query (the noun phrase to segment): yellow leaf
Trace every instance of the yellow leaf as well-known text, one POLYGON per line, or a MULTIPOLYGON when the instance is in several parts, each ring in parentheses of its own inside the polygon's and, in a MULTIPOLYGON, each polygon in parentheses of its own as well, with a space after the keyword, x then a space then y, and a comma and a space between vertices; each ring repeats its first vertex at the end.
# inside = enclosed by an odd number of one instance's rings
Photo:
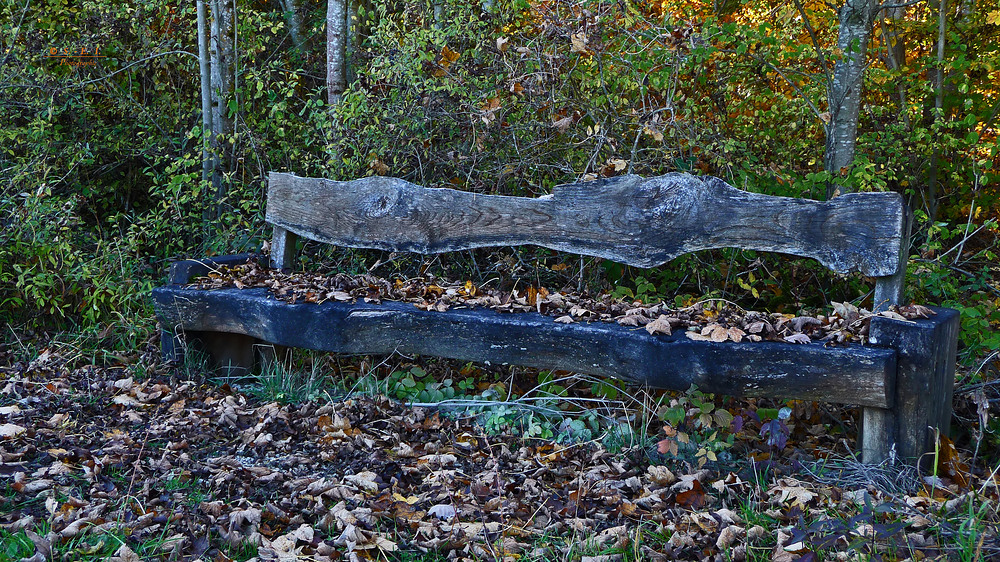
POLYGON ((404 502, 408 504, 408 505, 412 505, 416 503, 420 499, 416 496, 412 496, 406 497, 397 492, 392 494, 392 498, 396 501, 404 502))
POLYGON ((460 57, 459 53, 452 51, 449 47, 445 46, 442 48, 441 55, 442 59, 441 64, 444 68, 448 68, 452 62, 456 61, 460 57))
POLYGON ((987 24, 1000 25, 1000 10, 995 10, 987 14, 986 21, 987 24))

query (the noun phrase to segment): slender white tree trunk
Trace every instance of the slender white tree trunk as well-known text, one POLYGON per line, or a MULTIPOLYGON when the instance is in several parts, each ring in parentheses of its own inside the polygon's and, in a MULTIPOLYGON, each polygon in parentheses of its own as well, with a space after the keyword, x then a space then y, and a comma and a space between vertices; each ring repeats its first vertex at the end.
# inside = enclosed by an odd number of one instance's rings
POLYGON ((210 4, 212 13, 210 51, 211 65, 212 145, 216 159, 212 179, 216 202, 216 217, 221 213, 221 203, 227 195, 228 190, 223 177, 224 172, 230 169, 231 153, 229 149, 231 143, 219 141, 220 137, 229 137, 233 131, 233 122, 229 114, 227 104, 232 94, 233 84, 232 68, 234 56, 232 29, 233 14, 229 0, 211 0, 210 4))
POLYGON ((212 132, 211 67, 208 44, 209 40, 207 27, 206 8, 204 0, 197 0, 197 24, 199 53, 202 118, 203 151, 202 158, 203 162, 202 175, 202 180, 208 182, 214 172, 214 161, 210 151, 210 139, 212 132))
MULTIPOLYGON (((873 0, 846 0, 839 11, 838 49, 841 54, 834 66, 834 71, 828 94, 830 119, 826 126, 826 141, 824 159, 824 169, 836 176, 849 169, 854 159, 863 82, 868 44, 872 34, 875 17, 880 8, 880 2, 873 0)), ((828 187, 828 199, 839 194, 839 188, 831 183, 828 187)))
POLYGON ((328 104, 332 107, 338 105, 346 88, 346 47, 348 32, 347 9, 346 0, 328 0, 327 9, 327 74, 328 104))

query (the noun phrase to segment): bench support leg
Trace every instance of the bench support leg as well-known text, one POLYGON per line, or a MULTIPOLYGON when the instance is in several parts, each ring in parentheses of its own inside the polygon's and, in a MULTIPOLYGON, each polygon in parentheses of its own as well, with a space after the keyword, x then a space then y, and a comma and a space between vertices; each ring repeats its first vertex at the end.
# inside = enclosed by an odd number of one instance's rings
POLYGON ((278 270, 283 270, 292 268, 294 260, 297 235, 279 226, 274 226, 271 244, 271 267, 278 270))
POLYGON ((869 341, 875 345, 896 349, 898 354, 893 408, 889 409, 865 408, 863 413, 862 442, 862 461, 868 464, 876 464, 888 459, 894 447, 896 457, 905 462, 921 461, 921 456, 935 449, 934 428, 947 435, 950 426, 959 318, 958 312, 951 309, 936 309, 937 315, 928 320, 905 322, 882 317, 873 317, 869 333, 869 341))
POLYGON ((180 336, 170 331, 161 328, 160 331, 161 354, 164 361, 171 364, 177 364, 182 362, 184 358, 184 343, 180 338, 180 336))

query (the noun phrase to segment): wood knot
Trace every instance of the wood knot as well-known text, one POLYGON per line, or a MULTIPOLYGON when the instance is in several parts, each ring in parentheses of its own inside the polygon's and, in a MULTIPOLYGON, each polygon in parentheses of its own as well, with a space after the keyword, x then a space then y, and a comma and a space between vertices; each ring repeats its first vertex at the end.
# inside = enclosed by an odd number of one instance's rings
POLYGON ((390 193, 384 192, 374 194, 366 200, 363 206, 365 210, 365 216, 369 218, 376 218, 388 215, 398 199, 398 193, 390 193))

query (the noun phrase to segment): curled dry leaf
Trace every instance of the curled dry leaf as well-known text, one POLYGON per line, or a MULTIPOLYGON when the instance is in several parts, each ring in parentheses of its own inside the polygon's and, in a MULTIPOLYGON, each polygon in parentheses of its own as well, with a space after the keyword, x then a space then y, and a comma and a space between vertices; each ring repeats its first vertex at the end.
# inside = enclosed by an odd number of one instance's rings
POLYGON ((457 514, 457 510, 452 505, 446 504, 437 504, 428 509, 428 514, 443 520, 448 520, 454 518, 457 514))
POLYGON ((652 335, 660 333, 671 336, 672 330, 670 323, 665 315, 660 315, 657 319, 645 325, 645 328, 648 333, 652 335))
POLYGON ((732 547, 735 542, 746 537, 747 532, 745 528, 737 525, 730 525, 722 529, 716 542, 716 546, 724 551, 725 551, 732 547))
POLYGON ((886 311, 879 312, 878 315, 884 317, 896 320, 907 321, 907 318, 900 314, 890 310, 884 310, 886 311))
POLYGON ((573 318, 569 315, 564 315, 559 317, 554 320, 557 323, 569 324, 574 323, 574 322, 573 318))
POLYGON ((27 431, 26 428, 15 424, 5 423, 0 425, 0 438, 11 438, 16 437, 23 433, 27 431))
POLYGON ((701 334, 705 335, 705 331, 710 327, 711 331, 707 334, 712 342, 723 342, 729 340, 729 334, 727 329, 721 326, 717 325, 707 327, 701 334))
POLYGON ((798 344, 806 344, 811 343, 811 339, 807 335, 798 333, 783 337, 786 342, 798 344))
POLYGON ((745 334, 744 330, 734 327, 730 327, 727 331, 728 339, 734 342, 740 342, 745 334))
POLYGON ((635 314, 631 315, 627 315, 618 319, 617 323, 625 326, 636 327, 644 326, 650 322, 650 319, 640 314, 635 314))
POLYGON ((665 466, 659 465, 650 465, 647 469, 647 476, 653 483, 659 486, 667 486, 671 485, 677 481, 677 477, 665 466))

